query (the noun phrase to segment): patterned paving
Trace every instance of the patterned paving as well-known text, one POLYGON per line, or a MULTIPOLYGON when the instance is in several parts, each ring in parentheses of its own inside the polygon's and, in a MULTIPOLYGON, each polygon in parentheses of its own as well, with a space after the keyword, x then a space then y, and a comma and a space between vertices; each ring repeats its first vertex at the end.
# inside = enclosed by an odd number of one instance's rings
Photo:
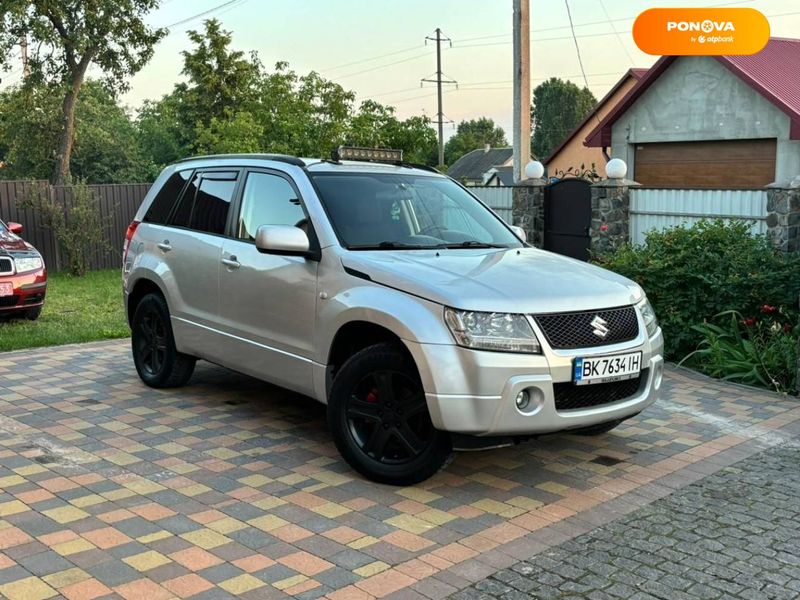
POLYGON ((122 598, 128 600, 256 598, 439 598, 652 501, 783 439, 780 429, 800 419, 798 401, 708 380, 684 371, 668 371, 664 401, 608 435, 598 437, 552 436, 516 447, 487 452, 459 454, 446 470, 416 488, 395 488, 368 483, 350 470, 339 458, 324 424, 324 408, 313 401, 201 362, 189 387, 160 392, 144 387, 135 376, 126 340, 0 355, 0 596, 12 600, 122 598))

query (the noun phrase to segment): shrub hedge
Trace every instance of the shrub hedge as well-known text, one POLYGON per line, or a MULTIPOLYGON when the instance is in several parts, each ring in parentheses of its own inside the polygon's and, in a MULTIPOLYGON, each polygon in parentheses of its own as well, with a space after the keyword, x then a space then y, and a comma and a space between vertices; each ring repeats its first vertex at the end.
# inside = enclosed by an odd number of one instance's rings
POLYGON ((626 245, 609 254, 594 258, 598 264, 628 277, 643 286, 657 314, 664 333, 667 359, 680 360, 697 348, 704 336, 696 327, 726 311, 737 311, 745 319, 757 317, 763 305, 777 306, 793 324, 798 322, 798 295, 800 291, 800 253, 786 254, 775 251, 765 235, 750 235, 750 224, 744 221, 701 221, 690 227, 675 227, 647 234, 645 245, 626 245))

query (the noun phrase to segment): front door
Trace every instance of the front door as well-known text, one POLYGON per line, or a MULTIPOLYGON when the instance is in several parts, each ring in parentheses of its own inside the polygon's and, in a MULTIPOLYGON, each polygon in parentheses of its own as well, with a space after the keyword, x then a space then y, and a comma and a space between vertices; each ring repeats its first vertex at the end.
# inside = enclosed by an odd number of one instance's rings
POLYGON ((224 241, 220 274, 220 325, 229 335, 232 353, 226 357, 231 367, 305 394, 313 394, 311 361, 313 356, 318 262, 303 257, 266 254, 258 251, 253 240, 260 225, 293 225, 310 232, 310 225, 299 194, 291 179, 281 173, 265 170, 251 170, 246 173, 237 218, 234 223, 233 236, 224 241))

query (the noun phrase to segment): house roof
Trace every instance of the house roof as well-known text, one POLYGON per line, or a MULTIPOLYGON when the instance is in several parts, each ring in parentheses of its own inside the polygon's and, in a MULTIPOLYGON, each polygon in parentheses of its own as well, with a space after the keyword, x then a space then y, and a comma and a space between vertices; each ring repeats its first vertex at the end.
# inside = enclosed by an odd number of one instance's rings
POLYGON ((501 165, 506 162, 512 157, 513 150, 510 146, 506 148, 490 148, 488 151, 483 148, 474 150, 464 155, 455 161, 448 169, 447 174, 454 179, 458 180, 465 179, 482 181, 484 174, 494 166, 501 165))
POLYGON ((491 176, 487 180, 487 184, 493 177, 497 177, 503 186, 512 186, 514 183, 513 166, 509 165, 507 166, 495 166, 490 169, 491 176))
POLYGON ((595 119, 596 114, 600 111, 607 101, 614 96, 619 89, 629 78, 633 78, 638 81, 647 73, 648 69, 644 68, 631 68, 623 75, 605 95, 602 99, 598 101, 590 113, 574 128, 570 132, 554 150, 542 161, 545 165, 552 161, 555 157, 578 133, 590 120, 595 119))
MULTIPOLYGON (((800 39, 778 38, 771 38, 766 46, 757 54, 746 56, 718 56, 714 58, 781 110, 791 119, 790 139, 800 139, 800 79, 797 75, 800 71, 800 39)), ((611 129, 614 124, 678 57, 674 56, 663 56, 656 62, 620 102, 590 133, 584 142, 586 146, 603 147, 611 145, 611 129)))

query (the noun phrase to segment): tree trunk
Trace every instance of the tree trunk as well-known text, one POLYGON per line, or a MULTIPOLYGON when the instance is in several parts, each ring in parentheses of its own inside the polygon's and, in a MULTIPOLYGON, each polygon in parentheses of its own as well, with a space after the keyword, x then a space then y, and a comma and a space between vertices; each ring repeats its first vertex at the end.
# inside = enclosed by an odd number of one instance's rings
POLYGON ((70 89, 66 93, 62 105, 62 133, 51 176, 50 183, 54 185, 63 185, 70 180, 70 163, 73 144, 75 113, 75 109, 79 92, 83 83, 88 61, 82 61, 73 73, 70 89))

